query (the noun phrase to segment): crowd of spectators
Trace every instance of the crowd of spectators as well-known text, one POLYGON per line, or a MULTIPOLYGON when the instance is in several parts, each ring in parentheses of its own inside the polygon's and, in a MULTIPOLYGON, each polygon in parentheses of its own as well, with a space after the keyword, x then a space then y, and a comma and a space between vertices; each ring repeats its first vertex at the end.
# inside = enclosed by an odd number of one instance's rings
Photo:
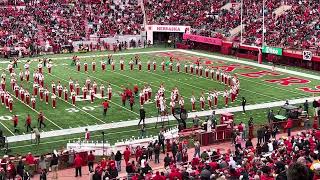
POLYGON ((138 34, 143 30, 143 12, 137 0, 120 1, 107 1, 93 0, 89 1, 55 0, 47 0, 45 1, 27 1, 26 3, 18 1, 18 6, 12 6, 10 1, 5 4, 0 5, 0 23, 2 28, 0 31, 0 46, 5 46, 9 47, 16 46, 23 46, 28 48, 32 48, 36 46, 46 46, 69 45, 72 41, 87 40, 92 35, 99 37, 105 37, 117 35, 138 34))

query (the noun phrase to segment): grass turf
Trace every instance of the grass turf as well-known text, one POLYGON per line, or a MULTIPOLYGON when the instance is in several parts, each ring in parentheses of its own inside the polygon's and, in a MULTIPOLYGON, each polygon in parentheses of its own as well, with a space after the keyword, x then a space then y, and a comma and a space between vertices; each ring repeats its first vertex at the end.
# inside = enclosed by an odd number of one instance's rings
MULTIPOLYGON (((81 58, 81 62, 87 61, 89 65, 89 73, 77 72, 75 68, 69 65, 72 60, 53 60, 54 65, 52 75, 49 75, 45 68, 45 86, 51 87, 51 81, 60 81, 64 86, 68 85, 69 76, 74 80, 78 80, 80 85, 84 84, 86 77, 97 82, 98 86, 103 83, 106 87, 107 83, 111 83, 113 88, 114 94, 121 91, 122 87, 127 87, 132 88, 134 84, 138 84, 140 88, 145 84, 151 84, 153 92, 157 91, 160 84, 163 83, 167 91, 166 97, 170 97, 169 92, 173 87, 177 87, 182 95, 186 97, 185 100, 186 108, 190 111, 190 102, 189 98, 193 92, 198 99, 201 93, 209 90, 216 89, 222 91, 225 87, 221 84, 213 80, 182 73, 171 73, 167 70, 164 72, 160 71, 160 64, 163 57, 168 61, 168 56, 172 56, 176 59, 181 59, 181 67, 182 71, 185 63, 189 63, 199 57, 179 52, 156 52, 158 53, 141 54, 141 59, 143 62, 143 71, 130 71, 127 62, 133 55, 126 55, 122 56, 126 59, 126 70, 121 72, 117 63, 116 69, 113 73, 108 66, 106 72, 101 71, 99 62, 102 58, 81 58), (158 69, 155 73, 146 71, 146 61, 156 58, 158 69), (96 72, 91 72, 91 61, 96 61, 97 65, 96 72)), ((43 131, 57 130, 61 128, 65 129, 75 127, 136 119, 138 118, 138 99, 136 99, 136 104, 133 111, 128 110, 128 105, 122 108, 120 96, 115 95, 112 100, 111 107, 106 119, 102 115, 101 104, 102 100, 96 99, 94 103, 84 102, 78 102, 75 108, 69 102, 65 102, 62 98, 57 100, 57 108, 53 109, 37 98, 37 104, 36 111, 43 111, 45 115, 49 120, 46 121, 47 126, 43 131)), ((266 76, 258 79, 252 79, 240 76, 241 89, 239 97, 246 97, 249 104, 253 104, 312 96, 312 94, 299 91, 296 87, 303 87, 300 85, 293 85, 286 88, 276 84, 265 83, 263 80, 290 76, 283 73, 277 77, 266 76)), ((20 115, 19 132, 14 135, 25 133, 24 120, 27 114, 31 114, 34 125, 37 113, 14 98, 14 112, 10 113, 2 106, 0 106, 0 111, 2 119, 8 119, 0 121, 4 134, 8 136, 13 135, 8 131, 13 131, 12 123, 9 118, 14 114, 20 115)), ((244 66, 240 65, 230 74, 238 74, 258 71, 263 69, 255 67, 249 69, 244 66)), ((38 153, 45 152, 53 148, 57 148, 66 143, 62 140, 62 144, 53 143, 41 145, 47 147, 39 147, 38 153)), ((157 114, 154 103, 145 105, 148 117, 156 116, 157 114)), ((126 128, 110 130, 112 132, 117 132, 117 139, 121 136, 127 136, 133 133, 124 132, 126 128)), ((47 138, 45 141, 52 142, 58 139, 64 140, 70 138, 79 137, 79 135, 71 135, 66 137, 47 138)), ((19 147, 30 142, 20 142, 10 144, 14 147, 14 152, 20 152, 19 147)), ((213 62, 213 65, 230 65, 235 63, 221 62, 215 59, 205 59, 213 62)), ((30 92, 32 89, 32 83, 21 82, 17 82, 30 92)), ((266 114, 265 110, 257 110, 253 112, 260 112, 253 117, 263 116, 266 114)), ((127 52, 135 52, 157 50, 163 49, 152 48, 154 49, 133 50, 127 52)), ((265 118, 256 118, 255 123, 260 124, 265 122, 265 118)), ((306 86, 311 87, 317 86, 316 81, 312 81, 306 86)), ((38 62, 32 62, 30 70, 36 68, 38 62)), ((223 99, 219 97, 219 108, 223 108, 223 99)), ((100 52, 85 54, 87 56, 107 53, 100 52)), ((240 106, 240 101, 238 100, 230 106, 240 106)), ((31 146, 26 146, 22 152, 29 151, 31 146)), ((118 63, 121 56, 114 56, 115 61, 118 63)), ((239 115, 235 120, 248 119, 239 115)), ((59 58, 64 57, 67 55, 57 55, 52 57, 59 58)), ((8 64, 1 64, 0 68, 5 68, 8 64)), ((19 67, 24 66, 20 62, 19 67)), ((200 110, 198 104, 196 109, 200 110)), ((136 127, 131 127, 133 131, 136 127)), ((7 85, 9 88, 9 81, 7 85)))

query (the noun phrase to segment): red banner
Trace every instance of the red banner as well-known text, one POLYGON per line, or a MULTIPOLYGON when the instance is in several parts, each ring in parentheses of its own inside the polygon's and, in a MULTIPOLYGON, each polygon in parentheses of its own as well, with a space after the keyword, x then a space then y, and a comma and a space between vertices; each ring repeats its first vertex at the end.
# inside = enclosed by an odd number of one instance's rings
POLYGON ((222 44, 222 39, 208 37, 196 35, 188 34, 184 34, 183 37, 184 41, 185 40, 189 39, 188 40, 202 43, 211 44, 221 46, 222 44))

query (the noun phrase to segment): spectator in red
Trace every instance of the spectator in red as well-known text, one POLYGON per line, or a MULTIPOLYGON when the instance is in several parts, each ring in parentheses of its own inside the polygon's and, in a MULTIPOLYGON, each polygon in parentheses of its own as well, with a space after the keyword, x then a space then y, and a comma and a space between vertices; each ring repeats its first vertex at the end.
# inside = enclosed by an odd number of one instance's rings
POLYGON ((88 164, 89 172, 92 172, 93 171, 93 167, 95 159, 95 156, 94 156, 92 151, 90 151, 90 155, 89 153, 87 160, 88 158, 88 164))
POLYGON ((293 120, 290 118, 288 118, 287 123, 285 127, 286 130, 287 128, 288 137, 292 136, 291 135, 291 129, 293 125, 293 120))
POLYGON ((174 166, 171 170, 171 173, 169 175, 169 179, 172 180, 182 180, 182 175, 174 166))
POLYGON ((157 171, 156 174, 152 179, 155 180, 165 180, 165 178, 160 175, 159 171, 157 171))
POLYGON ((124 159, 127 166, 131 155, 131 152, 127 146, 126 149, 123 153, 124 159))
POLYGON ((103 158, 100 163, 101 168, 104 170, 105 170, 107 166, 107 162, 105 158, 103 158))
POLYGON ((82 168, 83 160, 79 154, 76 154, 76 156, 74 160, 75 172, 75 177, 82 176, 82 168))
POLYGON ((29 165, 34 165, 35 163, 35 159, 30 151, 26 157, 26 163, 29 165))

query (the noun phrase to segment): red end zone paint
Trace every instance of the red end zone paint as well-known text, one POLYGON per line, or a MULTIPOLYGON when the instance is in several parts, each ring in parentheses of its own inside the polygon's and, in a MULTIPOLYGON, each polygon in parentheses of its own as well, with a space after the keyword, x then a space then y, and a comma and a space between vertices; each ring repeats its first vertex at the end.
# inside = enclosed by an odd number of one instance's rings
POLYGON ((307 87, 296 88, 304 92, 313 93, 320 93, 320 85, 314 87, 316 88, 314 89, 307 87))
POLYGON ((273 83, 277 83, 283 86, 288 86, 292 84, 306 84, 310 82, 310 80, 294 77, 287 77, 285 78, 275 79, 265 80, 266 82, 273 83))
POLYGON ((266 70, 264 70, 262 71, 253 72, 247 73, 242 73, 239 75, 244 76, 250 78, 259 78, 263 77, 267 75, 272 76, 278 76, 282 74, 266 70))

